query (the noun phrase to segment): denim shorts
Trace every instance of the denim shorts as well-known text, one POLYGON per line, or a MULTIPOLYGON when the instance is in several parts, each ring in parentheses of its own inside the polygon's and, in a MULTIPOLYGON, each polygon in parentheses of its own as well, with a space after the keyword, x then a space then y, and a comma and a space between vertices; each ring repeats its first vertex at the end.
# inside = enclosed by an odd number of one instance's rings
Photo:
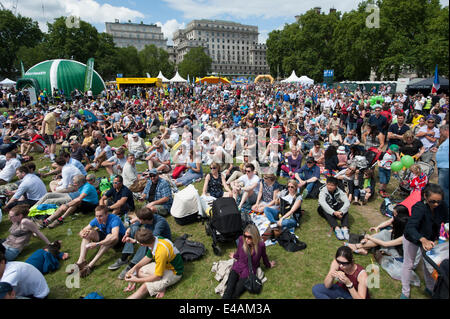
POLYGON ((391 172, 392 171, 381 167, 379 167, 379 178, 380 184, 388 184, 390 180, 391 172))

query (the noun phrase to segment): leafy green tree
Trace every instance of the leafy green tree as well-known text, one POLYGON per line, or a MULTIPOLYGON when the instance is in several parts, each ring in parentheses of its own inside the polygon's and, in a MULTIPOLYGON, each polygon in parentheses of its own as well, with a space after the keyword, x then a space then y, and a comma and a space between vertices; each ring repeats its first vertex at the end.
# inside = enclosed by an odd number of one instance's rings
POLYGON ((175 75, 174 66, 169 60, 169 54, 163 48, 158 48, 154 45, 146 45, 144 49, 139 52, 139 60, 144 72, 156 77, 160 70, 165 77, 169 78, 169 79, 175 75))
POLYGON ((120 73, 124 75, 124 77, 143 77, 145 73, 142 68, 140 63, 138 50, 135 47, 129 46, 125 48, 116 48, 116 58, 115 56, 116 73, 120 73))
POLYGON ((23 46, 28 47, 33 47, 41 42, 43 35, 36 21, 26 17, 21 16, 20 14, 16 16, 9 10, 0 10, 0 76, 15 78, 16 76, 20 76, 20 65, 16 58, 17 51, 23 46))
POLYGON ((178 65, 179 72, 182 77, 186 78, 188 74, 192 77, 204 77, 209 73, 211 69, 212 59, 205 53, 204 48, 200 47, 196 47, 191 49, 184 57, 183 61, 178 65))

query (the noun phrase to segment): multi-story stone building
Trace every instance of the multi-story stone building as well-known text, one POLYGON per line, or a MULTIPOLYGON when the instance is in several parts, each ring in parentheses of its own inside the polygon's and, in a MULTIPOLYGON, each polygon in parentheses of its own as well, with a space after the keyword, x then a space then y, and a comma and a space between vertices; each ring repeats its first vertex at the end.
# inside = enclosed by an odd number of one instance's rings
POLYGON ((142 22, 139 24, 129 22, 127 23, 121 23, 116 19, 114 23, 110 22, 106 22, 106 33, 112 35, 114 43, 119 47, 125 47, 132 46, 136 47, 138 51, 142 50, 147 45, 153 44, 157 47, 167 50, 167 41, 162 32, 160 27, 154 24, 145 24, 142 22))
POLYGON ((173 38, 174 46, 176 53, 176 64, 179 64, 190 49, 196 47, 204 47, 206 52, 212 59, 211 73, 229 77, 238 76, 252 76, 269 73, 269 69, 266 58, 266 44, 258 44, 258 27, 233 22, 217 20, 194 20, 189 23, 185 29, 181 29, 174 32, 173 38))

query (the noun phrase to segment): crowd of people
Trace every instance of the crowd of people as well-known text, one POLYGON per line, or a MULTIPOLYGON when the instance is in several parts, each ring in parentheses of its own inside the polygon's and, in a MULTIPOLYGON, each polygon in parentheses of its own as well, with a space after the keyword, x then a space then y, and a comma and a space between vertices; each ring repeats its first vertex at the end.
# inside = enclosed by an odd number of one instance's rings
MULTIPOLYGON (((397 94, 387 85, 367 91, 359 88, 352 91, 344 87, 328 88, 322 85, 306 86, 261 83, 237 86, 221 85, 173 85, 147 88, 137 87, 122 88, 110 87, 97 98, 77 92, 71 94, 72 100, 50 103, 47 92, 40 92, 39 103, 30 108, 26 100, 3 89, 0 104, 5 110, 0 116, 0 190, 3 200, 2 212, 9 217, 12 225, 0 247, 0 282, 5 296, 11 296, 9 285, 13 287, 16 297, 44 298, 50 293, 41 270, 33 271, 33 276, 24 277, 24 272, 31 272, 29 264, 15 261, 34 234, 47 245, 40 255, 53 257, 52 264, 69 257, 53 247, 60 247, 57 242, 50 242, 40 229, 58 227, 73 213, 91 214, 94 219, 80 231, 80 253, 76 265, 81 277, 89 276, 102 256, 111 248, 122 249, 121 257, 107 269, 116 270, 126 265, 117 278, 130 282, 125 291, 135 291, 129 298, 163 297, 166 289, 182 279, 184 267, 180 253, 173 244, 170 227, 166 219, 170 214, 174 192, 187 185, 202 181, 201 198, 210 201, 222 197, 233 197, 240 211, 261 213, 283 230, 295 228, 299 222, 297 213, 305 199, 317 200, 317 212, 344 244, 338 250, 323 284, 315 286, 312 291, 316 298, 369 298, 365 270, 353 261, 353 253, 365 254, 373 247, 391 247, 405 258, 402 297, 409 298, 409 277, 417 246, 431 250, 438 236, 441 223, 448 223, 449 160, 449 99, 447 94, 397 94), (423 193, 423 202, 412 207, 407 217, 402 206, 398 205, 391 220, 372 229, 376 234, 367 236, 361 243, 350 244, 349 209, 351 205, 365 205, 376 196, 387 197, 392 174, 391 165, 406 155, 437 168, 437 184, 433 183, 422 173, 419 165, 412 166, 408 186, 423 193), (111 186, 103 191, 95 172, 105 169, 111 186), (51 168, 36 171, 35 162, 44 156, 51 161, 51 168), (379 156, 374 163, 362 163, 370 150, 379 156), (36 217, 36 207, 52 211, 44 218, 36 217), (121 147, 110 147, 109 142, 123 137, 121 147), (98 249, 90 262, 86 258, 88 249, 98 249), (145 170, 139 172, 136 166, 138 160, 146 164, 145 170), (47 185, 42 180, 53 175, 53 180, 47 185), (289 209, 283 209, 282 200, 289 203, 289 209), (140 248, 134 253, 136 243, 140 248)), ((248 275, 247 253, 251 254, 255 272, 262 258, 267 268, 275 267, 275 262, 269 260, 257 229, 248 227, 238 241, 238 250, 229 257, 236 259, 224 298, 237 298, 244 290, 244 280, 248 275)), ((427 290, 432 283, 426 273, 427 290)))

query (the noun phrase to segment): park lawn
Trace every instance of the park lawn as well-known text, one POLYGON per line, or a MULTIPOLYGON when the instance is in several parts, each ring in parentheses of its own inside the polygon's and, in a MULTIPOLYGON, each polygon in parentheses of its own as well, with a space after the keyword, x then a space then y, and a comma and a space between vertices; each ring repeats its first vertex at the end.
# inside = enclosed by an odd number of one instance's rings
MULTIPOLYGON (((277 244, 266 248, 270 260, 275 260, 277 267, 267 270, 263 268, 268 279, 261 294, 256 296, 246 293, 241 298, 256 299, 314 299, 311 290, 316 283, 322 283, 337 249, 343 244, 330 231, 328 224, 317 214, 317 200, 307 198, 301 206, 306 211, 299 228, 294 232, 308 245, 306 249, 296 253, 287 252, 277 244)), ((67 266, 76 262, 78 258, 81 241, 77 233, 91 221, 94 215, 87 216, 80 214, 66 218, 64 224, 54 229, 44 229, 43 233, 52 241, 60 239, 63 246, 62 251, 70 253, 69 259, 61 262, 61 269, 45 276, 50 288, 49 299, 76 299, 94 291, 101 293, 108 299, 124 299, 131 293, 123 293, 127 283, 116 278, 123 268, 113 272, 107 269, 120 255, 120 251, 111 250, 104 255, 97 264, 92 274, 86 278, 80 278, 79 287, 75 286, 73 278, 67 276, 65 272, 67 266)), ((186 233, 192 235, 190 239, 204 243, 207 249, 207 254, 197 261, 185 263, 185 272, 181 281, 167 290, 165 297, 171 299, 215 299, 221 297, 213 291, 219 283, 215 280, 211 268, 213 263, 222 260, 226 260, 235 247, 233 243, 219 244, 223 252, 222 256, 215 256, 211 248, 212 238, 206 235, 204 224, 200 222, 184 226, 179 226, 171 215, 167 219, 171 227, 173 240, 186 233)), ((381 199, 377 197, 366 206, 350 206, 350 227, 352 233, 360 233, 375 225, 367 217, 367 209, 379 211, 381 199)), ((401 283, 391 278, 380 266, 379 287, 370 289, 370 297, 378 299, 398 299, 401 291, 401 283)), ((17 260, 24 261, 37 249, 43 248, 42 242, 36 238, 32 238, 29 245, 25 247, 17 260)), ((371 254, 366 256, 355 255, 355 261, 365 267, 376 262, 371 254)), ((6 238, 11 223, 5 215, 0 226, 0 238, 6 238)), ((33 154, 37 169, 52 164, 43 155, 33 154)), ((426 298, 422 288, 412 286, 412 298, 426 298)), ((114 147, 120 146, 123 142, 122 138, 117 138, 109 144, 114 147)), ((201 194, 204 181, 194 184, 201 194)), ((146 170, 146 163, 137 164, 138 171, 146 170)), ((95 173, 99 177, 106 176, 106 171, 102 169, 95 173)), ((388 192, 392 192, 397 184, 391 182, 388 186, 388 192)), ((88 253, 88 261, 95 254, 95 250, 88 253)), ((47 185, 53 177, 47 177, 43 180, 47 185)), ((137 209, 143 206, 143 202, 136 202, 137 209)), ((204 173, 209 173, 209 167, 204 166, 204 173)), ((418 275, 423 278, 420 270, 418 275)))

